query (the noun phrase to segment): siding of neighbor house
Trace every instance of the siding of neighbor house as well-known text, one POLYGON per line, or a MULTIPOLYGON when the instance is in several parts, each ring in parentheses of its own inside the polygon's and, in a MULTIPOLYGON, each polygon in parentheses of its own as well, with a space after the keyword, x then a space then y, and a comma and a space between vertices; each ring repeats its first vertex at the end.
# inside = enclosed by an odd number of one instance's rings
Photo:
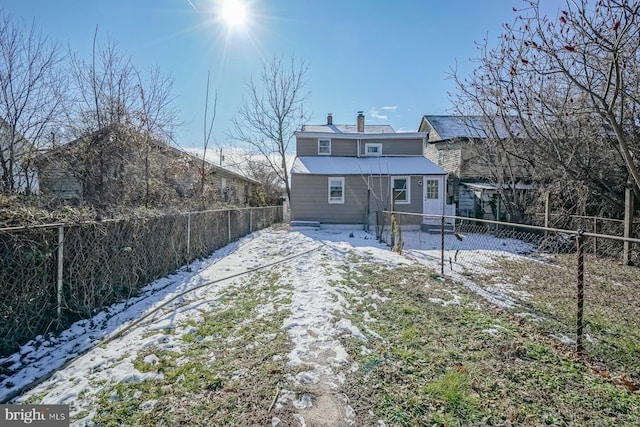
POLYGON ((443 169, 449 174, 457 176, 460 176, 461 170, 460 171, 462 151, 460 147, 460 142, 443 142, 439 143, 428 143, 425 149, 425 156, 437 165, 443 169))
MULTIPOLYGON (((102 202, 127 205, 136 205, 144 201, 147 179, 149 184, 149 201, 152 206, 177 206, 184 207, 201 203, 200 194, 202 160, 164 144, 150 146, 148 153, 151 166, 148 175, 145 175, 144 152, 143 148, 124 140, 117 148, 111 147, 105 156, 105 169, 103 175, 104 195, 102 202)), ((86 146, 79 140, 46 153, 39 161, 39 175, 43 194, 58 200, 80 200, 92 194, 85 194, 90 187, 85 188, 87 178, 82 179, 82 171, 87 164, 83 156, 86 146)), ((208 206, 214 206, 218 203, 241 206, 248 204, 258 183, 227 170, 211 164, 207 164, 205 195, 208 206)))
POLYGON ((54 164, 49 165, 41 168, 39 172, 39 179, 41 187, 47 192, 45 193, 55 199, 66 200, 70 200, 76 198, 80 199, 82 196, 82 185, 78 179, 74 177, 71 171, 58 167, 54 164))

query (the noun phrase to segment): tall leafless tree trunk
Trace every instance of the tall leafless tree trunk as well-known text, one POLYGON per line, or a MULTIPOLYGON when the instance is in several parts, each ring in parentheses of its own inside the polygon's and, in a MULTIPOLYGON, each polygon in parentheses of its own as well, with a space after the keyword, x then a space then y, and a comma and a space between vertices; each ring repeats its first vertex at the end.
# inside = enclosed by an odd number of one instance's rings
MULTIPOLYGON (((150 178, 153 167, 160 167, 151 163, 150 150, 155 140, 169 142, 172 138, 174 128, 177 124, 177 112, 173 106, 172 79, 161 74, 157 68, 145 76, 136 68, 131 59, 123 55, 115 43, 110 41, 103 47, 98 44, 97 29, 94 35, 92 57, 90 63, 71 53, 71 72, 74 84, 75 108, 69 112, 70 125, 73 129, 76 137, 88 139, 83 151, 71 164, 83 182, 85 199, 100 205, 111 202, 113 197, 122 196, 107 188, 107 180, 114 182, 113 177, 108 177, 120 153, 118 146, 136 142, 142 148, 144 184, 144 202, 148 207, 151 197, 150 178), (137 141, 141 136, 144 141, 137 141)), ((133 183, 120 182, 119 192, 125 193, 138 190, 133 183)))
POLYGON ((252 148, 263 157, 282 182, 288 198, 291 198, 287 160, 291 143, 295 130, 300 129, 302 125, 307 119, 304 109, 304 103, 310 95, 306 88, 307 83, 305 76, 309 67, 304 61, 298 63, 293 57, 288 64, 280 58, 274 57, 270 62, 263 65, 258 82, 251 79, 248 85, 248 93, 247 97, 239 109, 233 123, 230 137, 252 148))

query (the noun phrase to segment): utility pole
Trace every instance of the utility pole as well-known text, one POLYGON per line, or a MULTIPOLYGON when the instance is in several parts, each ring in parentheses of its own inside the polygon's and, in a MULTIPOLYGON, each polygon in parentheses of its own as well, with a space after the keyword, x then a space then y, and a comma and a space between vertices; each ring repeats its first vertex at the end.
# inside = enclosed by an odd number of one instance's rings
POLYGON ((219 157, 220 165, 221 167, 224 159, 224 158, 222 150, 222 148, 220 148, 219 151, 219 157))

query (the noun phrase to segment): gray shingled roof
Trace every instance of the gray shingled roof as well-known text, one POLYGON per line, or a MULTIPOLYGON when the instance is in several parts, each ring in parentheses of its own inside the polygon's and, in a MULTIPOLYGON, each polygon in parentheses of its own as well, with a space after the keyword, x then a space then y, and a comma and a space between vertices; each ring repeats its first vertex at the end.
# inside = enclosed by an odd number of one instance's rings
MULTIPOLYGON (((452 116, 430 115, 425 115, 424 117, 439 136, 443 140, 458 138, 488 138, 496 136, 496 132, 499 138, 505 138, 510 135, 501 119, 496 119, 495 126, 491 124, 487 118, 483 116, 452 116)), ((512 126, 516 126, 517 124, 514 118, 512 126)))

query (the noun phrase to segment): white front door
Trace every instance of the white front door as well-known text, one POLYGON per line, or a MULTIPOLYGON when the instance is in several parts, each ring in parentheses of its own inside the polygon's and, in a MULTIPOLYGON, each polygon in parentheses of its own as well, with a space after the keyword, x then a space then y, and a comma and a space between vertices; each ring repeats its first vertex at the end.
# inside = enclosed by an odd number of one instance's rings
POLYGON ((436 224, 440 224, 441 220, 439 216, 443 215, 444 197, 444 177, 438 176, 423 176, 423 214, 437 215, 435 216, 427 216, 423 217, 423 223, 436 224))

